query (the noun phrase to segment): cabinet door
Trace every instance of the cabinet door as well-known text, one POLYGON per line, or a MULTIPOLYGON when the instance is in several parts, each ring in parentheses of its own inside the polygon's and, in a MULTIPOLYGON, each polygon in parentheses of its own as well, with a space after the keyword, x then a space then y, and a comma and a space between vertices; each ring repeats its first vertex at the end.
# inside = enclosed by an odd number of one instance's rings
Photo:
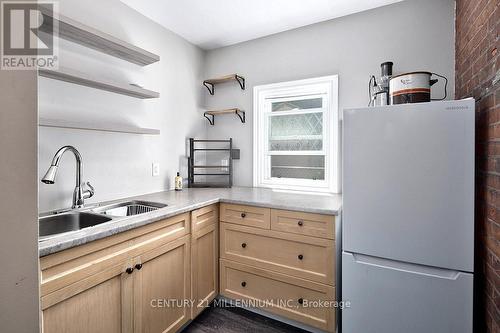
POLYGON ((136 260, 134 275, 134 333, 160 333, 175 332, 190 319, 190 306, 189 302, 191 298, 190 285, 190 235, 186 235, 178 240, 162 245, 140 256, 136 260))
POLYGON ((216 224, 213 224, 196 231, 192 236, 192 288, 194 304, 192 310, 192 318, 198 315, 215 297, 218 293, 218 229, 216 224))
POLYGON ((43 324, 43 333, 127 333, 132 332, 132 321, 129 320, 133 303, 131 288, 133 277, 125 271, 131 264, 124 265, 117 265, 78 282, 42 298, 43 324))

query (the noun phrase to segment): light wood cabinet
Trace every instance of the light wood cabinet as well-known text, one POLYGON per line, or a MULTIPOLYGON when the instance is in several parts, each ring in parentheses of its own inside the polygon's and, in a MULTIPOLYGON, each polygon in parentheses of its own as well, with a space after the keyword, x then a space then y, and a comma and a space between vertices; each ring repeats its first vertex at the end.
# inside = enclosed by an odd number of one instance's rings
POLYGON ((238 224, 260 228, 265 229, 270 229, 270 221, 271 209, 267 208, 248 206, 244 205, 228 204, 222 203, 220 206, 220 220, 224 222, 238 224))
POLYGON ((226 223, 220 223, 220 257, 231 260, 295 276, 330 285, 334 285, 335 269, 334 242, 324 239, 285 233, 271 230, 265 230, 226 223))
POLYGON ((218 205, 212 205, 192 212, 192 222, 193 226, 192 241, 192 257, 191 261, 192 267, 192 296, 194 303, 192 309, 192 318, 196 317, 218 294, 219 277, 218 264, 219 253, 218 238, 218 205))
POLYGON ((220 294, 232 299, 251 301, 262 309, 279 315, 329 332, 334 332, 336 327, 335 288, 335 268, 336 264, 335 245, 335 217, 327 215, 227 204, 221 204, 220 243, 220 294), (239 214, 249 215, 245 212, 253 212, 247 221, 239 214), (309 306, 312 302, 320 303, 320 306, 309 306))
POLYGON ((309 213, 274 209, 271 212, 271 229, 281 231, 297 234, 317 237, 322 238, 335 239, 335 217, 333 216, 309 213))
POLYGON ((189 213, 185 213, 138 228, 88 243, 40 258, 41 278, 41 290, 42 304, 49 305, 62 300, 66 296, 71 296, 71 292, 77 293, 83 291, 75 286, 82 284, 82 280, 89 278, 90 282, 101 272, 117 265, 119 266, 143 253, 161 245, 179 238, 190 233, 191 224, 189 213))
POLYGON ((44 333, 175 333, 198 314, 220 293, 228 298, 261 301, 274 300, 264 309, 277 314, 329 332, 335 330, 335 309, 327 307, 308 307, 301 303, 308 301, 335 301, 335 217, 323 215, 223 203, 211 205, 40 258, 41 276, 41 306, 44 333))
POLYGON ((41 303, 44 333, 91 332, 99 333, 118 332, 174 332, 190 318, 189 307, 181 308, 153 308, 150 303, 152 298, 190 300, 190 214, 186 213, 145 226, 41 258, 40 265, 42 270, 41 289, 41 303), (149 323, 153 318, 154 324, 149 323))
POLYGON ((191 275, 190 266, 190 236, 188 235, 175 241, 161 246, 138 257, 135 262, 135 271, 130 275, 133 275, 133 324, 135 333, 166 333, 175 332, 189 321, 191 315, 188 303, 191 297, 191 291, 190 279, 191 275))
POLYGON ((261 306, 265 306, 266 310, 329 332, 333 332, 335 324, 335 312, 332 305, 335 300, 335 292, 333 287, 275 272, 270 271, 239 263, 220 259, 221 294, 229 298, 252 301, 261 306))
POLYGON ((214 204, 195 210, 191 212, 192 232, 194 233, 203 228, 209 226, 218 224, 219 214, 219 208, 218 204, 214 204))
POLYGON ((87 278, 79 284, 82 291, 66 298, 49 306, 42 304, 43 316, 43 333, 85 333, 89 332, 102 333, 111 333, 132 332, 126 329, 126 323, 122 323, 122 315, 130 304, 130 300, 127 300, 128 287, 131 281, 131 276, 125 272, 126 266, 124 263, 123 267, 117 266, 105 271, 100 272, 95 275, 91 279, 87 278))

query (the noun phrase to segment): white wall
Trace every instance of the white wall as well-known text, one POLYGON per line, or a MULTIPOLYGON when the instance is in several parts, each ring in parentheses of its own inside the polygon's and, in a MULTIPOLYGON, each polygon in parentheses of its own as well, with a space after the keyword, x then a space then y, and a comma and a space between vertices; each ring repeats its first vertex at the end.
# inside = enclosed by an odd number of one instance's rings
MULTIPOLYGON (((49 118, 79 120, 98 123, 118 123, 157 128, 161 130, 161 136, 151 136, 40 127, 39 148, 39 179, 43 176, 55 152, 63 145, 73 145, 82 153, 84 164, 84 180, 92 183, 96 190, 95 196, 88 203, 164 190, 172 188, 174 174, 179 170, 186 176, 186 137, 206 137, 206 121, 202 115, 201 108, 204 91, 202 86, 205 52, 123 4, 118 0, 94 0, 90 1, 62 0, 59 5, 62 14, 160 55, 160 61, 144 68, 64 40, 60 39, 60 66, 77 70, 99 77, 118 80, 125 83, 138 83, 149 89, 159 91, 161 95, 159 99, 142 100, 44 78, 40 78, 39 91, 40 117, 49 118), (151 164, 154 160, 160 163, 160 177, 151 177, 151 164)), ((55 185, 40 184, 39 199, 41 212, 70 206, 75 182, 75 168, 74 159, 69 152, 63 159, 55 185)))
POLYGON ((0 70, 0 213, 0 328, 1 332, 32 333, 39 331, 39 294, 37 198, 37 76, 35 71, 0 70))
POLYGON ((216 119, 216 125, 208 129, 208 138, 233 137, 236 147, 241 148, 241 161, 235 161, 234 185, 252 186, 252 156, 253 86, 258 85, 335 74, 339 74, 339 110, 348 107, 359 107, 366 106, 368 102, 368 94, 367 90, 369 74, 380 74, 380 63, 393 60, 395 73, 419 70, 429 70, 445 75, 449 79, 448 96, 453 97, 454 77, 454 0, 408 0, 403 2, 278 34, 207 52, 206 76, 209 77, 232 73, 237 73, 246 77, 247 88, 244 92, 236 85, 217 86, 215 96, 206 95, 205 101, 208 108, 238 107, 246 110, 247 124, 241 124, 237 118, 229 116, 221 116, 216 119))

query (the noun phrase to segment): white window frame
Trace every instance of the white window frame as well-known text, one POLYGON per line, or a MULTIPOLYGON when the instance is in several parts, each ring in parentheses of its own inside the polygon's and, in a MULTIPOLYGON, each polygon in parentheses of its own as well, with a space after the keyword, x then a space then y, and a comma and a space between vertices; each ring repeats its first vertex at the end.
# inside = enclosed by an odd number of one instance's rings
MULTIPOLYGON (((338 88, 338 75, 331 75, 322 77, 262 85, 254 87, 253 102, 254 106, 253 137, 253 186, 261 187, 312 192, 320 192, 339 193, 339 170, 340 166, 339 137, 338 88), (306 111, 314 112, 323 111, 323 151, 268 152, 268 120, 271 115, 271 110, 267 110, 270 104, 268 99, 284 100, 288 98, 292 100, 302 96, 312 98, 319 95, 324 98, 324 106, 320 109, 311 109, 306 111), (270 178, 270 156, 279 154, 288 155, 325 155, 325 180, 317 180, 286 178, 270 178)), ((276 114, 283 115, 294 114, 294 111, 282 111, 276 114)), ((299 113, 304 113, 304 110, 299 113)))

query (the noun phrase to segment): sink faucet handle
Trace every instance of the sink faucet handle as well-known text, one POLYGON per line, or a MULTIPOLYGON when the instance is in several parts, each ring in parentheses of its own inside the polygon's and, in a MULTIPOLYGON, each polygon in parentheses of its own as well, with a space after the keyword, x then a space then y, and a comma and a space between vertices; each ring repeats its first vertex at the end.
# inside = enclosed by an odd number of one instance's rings
POLYGON ((89 183, 91 182, 86 182, 86 186, 90 189, 84 191, 84 199, 86 199, 90 198, 95 194, 95 190, 93 186, 89 183))

